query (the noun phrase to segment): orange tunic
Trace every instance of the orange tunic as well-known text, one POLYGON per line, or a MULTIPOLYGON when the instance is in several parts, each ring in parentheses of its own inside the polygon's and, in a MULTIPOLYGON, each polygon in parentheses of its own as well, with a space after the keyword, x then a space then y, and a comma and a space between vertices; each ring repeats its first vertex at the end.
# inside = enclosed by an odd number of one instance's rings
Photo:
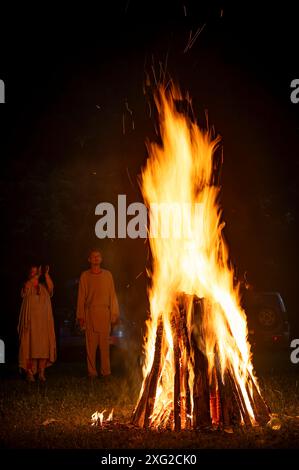
POLYGON ((111 272, 102 268, 100 273, 95 274, 88 270, 83 272, 80 277, 77 306, 77 320, 81 319, 85 320, 86 329, 98 333, 103 333, 109 335, 111 327, 111 323, 115 323, 119 317, 119 307, 114 285, 113 278, 111 272))

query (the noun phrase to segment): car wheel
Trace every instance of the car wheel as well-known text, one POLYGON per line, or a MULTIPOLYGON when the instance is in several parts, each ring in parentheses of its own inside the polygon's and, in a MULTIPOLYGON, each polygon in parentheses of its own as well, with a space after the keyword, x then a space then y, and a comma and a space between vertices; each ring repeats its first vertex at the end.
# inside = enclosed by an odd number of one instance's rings
POLYGON ((258 311, 258 315, 257 316, 259 324, 265 329, 270 330, 274 328, 279 324, 280 318, 276 311, 272 309, 268 308, 262 308, 262 309, 258 311))

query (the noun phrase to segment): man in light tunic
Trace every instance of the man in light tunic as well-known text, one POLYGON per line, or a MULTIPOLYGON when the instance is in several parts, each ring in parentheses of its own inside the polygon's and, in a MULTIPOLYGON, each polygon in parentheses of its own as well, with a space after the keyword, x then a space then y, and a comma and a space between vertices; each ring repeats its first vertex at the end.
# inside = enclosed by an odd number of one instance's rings
POLYGON ((89 254, 88 260, 90 264, 90 269, 82 272, 80 278, 77 305, 77 319, 80 325, 81 329, 85 330, 88 375, 91 379, 98 375, 96 367, 96 351, 99 346, 101 360, 101 375, 105 377, 111 375, 110 364, 110 355, 109 340, 111 327, 119 321, 119 307, 114 285, 113 277, 110 271, 101 268, 102 256, 100 251, 96 249, 92 249, 89 254))

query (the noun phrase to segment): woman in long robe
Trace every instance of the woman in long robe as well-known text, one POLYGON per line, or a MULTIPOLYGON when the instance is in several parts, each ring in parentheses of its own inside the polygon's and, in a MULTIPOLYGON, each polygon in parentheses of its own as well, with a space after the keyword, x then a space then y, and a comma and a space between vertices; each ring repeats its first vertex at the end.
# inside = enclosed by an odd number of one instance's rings
POLYGON ((40 282, 41 272, 41 268, 33 265, 30 269, 28 279, 21 291, 21 295, 23 299, 21 307, 18 326, 19 342, 19 368, 25 370, 27 380, 31 382, 35 380, 35 376, 38 372, 39 381, 45 381, 45 368, 54 363, 56 359, 56 344, 54 324, 51 302, 51 297, 53 294, 53 283, 49 274, 49 269, 47 266, 44 275, 45 283, 40 282))

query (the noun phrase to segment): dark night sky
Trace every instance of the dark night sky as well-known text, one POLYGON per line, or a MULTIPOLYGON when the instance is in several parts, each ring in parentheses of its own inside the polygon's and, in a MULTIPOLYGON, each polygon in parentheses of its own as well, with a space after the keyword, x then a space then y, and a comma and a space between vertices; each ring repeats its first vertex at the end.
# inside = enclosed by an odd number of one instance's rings
MULTIPOLYGON (((66 11, 54 6, 32 13, 28 10, 7 13, 1 33, 0 58, 0 77, 6 84, 6 105, 0 105, 1 140, 0 145, 2 166, 1 183, 2 250, 1 281, 6 293, 5 304, 13 323, 18 313, 18 300, 11 301, 12 296, 17 297, 25 266, 33 257, 50 264, 57 287, 56 304, 64 303, 64 287, 67 280, 76 277, 84 266, 86 250, 97 241, 94 233, 96 204, 103 201, 114 202, 117 194, 126 194, 130 203, 140 198, 136 178, 146 157, 145 139, 154 137, 153 119, 149 117, 143 87, 146 72, 150 73, 152 64, 159 73, 159 62, 165 63, 167 56, 167 72, 193 99, 194 109, 200 123, 205 124, 204 111, 208 110, 210 123, 222 137, 224 160, 221 178, 224 217, 227 222, 225 233, 239 276, 247 269, 257 289, 278 290, 284 295, 294 327, 297 328, 298 204, 299 105, 290 102, 290 82, 299 75, 296 46, 298 41, 297 11, 285 1, 282 7, 240 2, 235 6, 226 6, 226 2, 141 2, 124 0, 94 9, 85 3, 66 11), (189 34, 206 25, 191 48, 184 53, 189 34), (125 105, 126 99, 134 116, 135 130, 125 105), (123 113, 127 130, 123 135, 123 113), (129 181, 127 168, 133 183, 129 181)), ((133 283, 135 276, 144 269, 146 250, 143 241, 120 240, 102 242, 107 265, 114 273, 122 301, 128 298, 138 314, 144 309, 145 281, 142 277, 133 283)))

